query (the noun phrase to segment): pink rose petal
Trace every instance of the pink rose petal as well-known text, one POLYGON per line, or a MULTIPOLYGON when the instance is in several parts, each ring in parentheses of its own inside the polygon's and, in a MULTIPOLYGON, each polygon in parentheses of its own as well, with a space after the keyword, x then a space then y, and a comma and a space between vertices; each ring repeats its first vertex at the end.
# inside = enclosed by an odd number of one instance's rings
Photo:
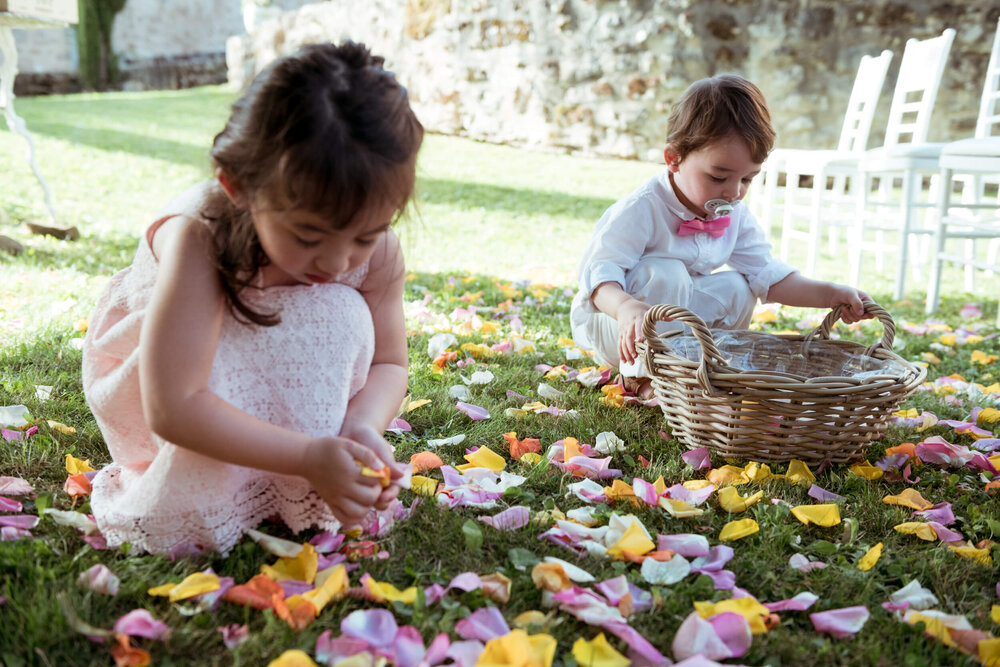
POLYGON ((0 541, 10 541, 25 538, 33 538, 31 532, 25 529, 9 526, 0 527, 0 541))
POLYGON ((445 657, 454 661, 454 667, 475 667, 476 664, 485 647, 483 643, 477 640, 470 640, 466 641, 459 641, 451 643, 446 652, 445 657))
POLYGON ((748 621, 742 615, 732 612, 723 612, 712 616, 708 619, 717 635, 729 650, 729 657, 741 657, 747 652, 752 643, 752 634, 748 621))
POLYGON ((681 458, 689 465, 696 470, 699 470, 710 467, 710 457, 708 448, 705 445, 692 450, 687 451, 681 454, 681 458))
POLYGON ((670 550, 677 554, 688 558, 692 558, 708 556, 710 552, 709 544, 708 540, 704 536, 695 534, 674 534, 670 535, 658 534, 657 541, 659 550, 670 550))
POLYGON ((80 574, 78 581, 79 585, 90 589, 98 593, 113 596, 117 594, 120 583, 119 578, 103 564, 97 564, 80 574))
POLYGON ((0 476, 0 494, 14 496, 29 495, 34 493, 33 487, 26 480, 16 477, 0 476))
POLYGON ((247 625, 231 624, 232 625, 218 627, 217 629, 222 635, 223 642, 226 647, 230 649, 234 648, 249 638, 249 629, 247 625))
POLYGON ((342 634, 352 638, 364 640, 374 647, 379 648, 385 648, 391 646, 398 630, 398 626, 392 613, 385 609, 366 609, 354 611, 341 620, 341 630, 342 634))
POLYGON ((634 478, 632 484, 635 495, 649 506, 657 506, 659 496, 653 484, 641 478, 634 478))
POLYGON ((844 497, 826 490, 814 484, 813 483, 807 493, 811 497, 822 502, 820 503, 833 502, 844 499, 844 497))
POLYGON ((145 609, 135 609, 119 618, 114 625, 114 632, 156 640, 164 640, 169 637, 170 629, 166 624, 153 618, 149 611, 145 609))
POLYGON ((0 515, 0 526, 7 526, 22 529, 30 529, 35 527, 39 521, 39 517, 34 515, 0 515))
POLYGON ((482 407, 458 401, 455 407, 475 421, 489 419, 490 417, 490 413, 482 407))
POLYGON ((500 611, 494 607, 483 607, 473 612, 470 616, 457 622, 455 626, 455 632, 464 639, 473 639, 485 642, 509 634, 510 629, 500 611))
POLYGON ((333 665, 340 661, 369 649, 371 645, 366 640, 347 636, 333 638, 331 630, 325 630, 317 639, 315 647, 315 658, 320 664, 333 665))
POLYGON ((399 628, 393 643, 394 655, 394 664, 398 667, 417 667, 424 657, 426 650, 421 636, 418 630, 412 626, 404 626, 399 628))
POLYGON ((863 628, 870 615, 869 610, 864 606, 859 605, 850 607, 819 612, 810 614, 810 618, 817 632, 826 632, 837 638, 841 638, 855 634, 863 628))
POLYGON ((21 502, 12 499, 0 496, 0 511, 7 512, 20 512, 24 509, 21 502))
POLYGON ((447 633, 441 632, 431 642, 424 656, 424 660, 427 665, 438 665, 443 661, 451 645, 450 639, 447 633))
POLYGON ((703 503, 709 498, 716 488, 714 484, 710 484, 703 488, 695 490, 690 490, 680 484, 675 484, 667 490, 667 496, 672 499, 679 500, 687 503, 693 506, 697 506, 703 503))
POLYGON ((514 506, 495 515, 491 516, 480 516, 479 520, 489 525, 498 530, 515 530, 521 528, 529 523, 530 515, 528 507, 524 506, 514 506))
POLYGON ((802 592, 789 599, 768 603, 763 605, 773 612, 788 611, 803 611, 811 606, 818 600, 818 596, 810 592, 802 592))
POLYGON ((814 569, 822 569, 827 567, 827 563, 816 561, 809 561, 807 557, 801 554, 795 554, 789 558, 789 565, 794 568, 802 572, 806 573, 814 569))
POLYGON ((672 644, 672 650, 675 658, 682 660, 698 655, 713 660, 727 659, 731 654, 729 648, 719 636, 712 623, 702 617, 696 612, 691 612, 685 619, 677 631, 672 644))

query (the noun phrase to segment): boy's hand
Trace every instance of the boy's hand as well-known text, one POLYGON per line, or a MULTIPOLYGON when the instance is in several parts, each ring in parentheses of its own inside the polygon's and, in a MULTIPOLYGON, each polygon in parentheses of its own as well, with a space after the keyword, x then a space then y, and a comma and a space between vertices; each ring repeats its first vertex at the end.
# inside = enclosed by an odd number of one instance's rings
POLYGON ((637 357, 636 342, 643 340, 642 328, 644 316, 651 306, 634 298, 630 298, 619 306, 615 316, 618 323, 618 346, 619 356, 622 361, 633 363, 637 357))
POLYGON ((829 307, 834 308, 841 305, 840 319, 848 325, 863 319, 870 319, 875 316, 865 312, 864 302, 872 302, 871 297, 866 293, 855 288, 844 285, 834 284, 829 307))

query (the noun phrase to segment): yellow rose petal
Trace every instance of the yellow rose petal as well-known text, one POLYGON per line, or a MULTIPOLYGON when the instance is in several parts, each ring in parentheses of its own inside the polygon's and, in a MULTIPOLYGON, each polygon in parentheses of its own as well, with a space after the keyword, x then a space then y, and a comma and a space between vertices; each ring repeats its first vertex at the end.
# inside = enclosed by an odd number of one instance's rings
POLYGON ((817 480, 814 475, 803 461, 799 460, 792 460, 785 475, 785 479, 792 483, 805 486, 809 486, 817 480))
POLYGON ((916 489, 911 488, 907 488, 897 495, 890 495, 883 498, 883 503, 898 505, 908 507, 917 510, 924 510, 933 507, 933 503, 926 500, 916 489))
POLYGON ((290 649, 281 654, 278 658, 268 663, 267 667, 318 667, 308 654, 301 650, 297 649, 290 649))
POLYGON ((418 475, 411 475, 411 490, 418 495, 425 496, 433 496, 436 492, 438 484, 437 480, 429 477, 418 475))
POLYGON ((725 465, 716 469, 710 470, 706 476, 706 479, 720 488, 730 485, 740 485, 748 483, 750 480, 744 469, 729 465, 725 465))
POLYGON ((94 470, 90 465, 88 460, 81 460, 76 458, 69 454, 66 454, 65 463, 66 470, 69 475, 73 475, 92 471, 94 470))
POLYGON ((304 581, 310 584, 315 580, 318 564, 318 555, 313 545, 305 543, 297 556, 280 558, 272 565, 263 564, 259 571, 278 582, 288 580, 304 581))
POLYGON ((742 497, 736 489, 732 486, 725 486, 717 493, 719 505, 725 510, 730 513, 735 513, 744 511, 761 500, 763 496, 763 491, 759 491, 747 497, 742 497))
POLYGON ((418 408, 431 403, 432 401, 429 399, 418 399, 420 400, 409 401, 403 411, 408 413, 413 411, 418 408))
POLYGON ((706 479, 704 480, 689 480, 682 483, 683 487, 689 490, 699 490, 705 488, 713 483, 706 479))
POLYGON ((374 579, 369 577, 365 582, 365 587, 375 600, 381 602, 394 602, 398 601, 410 605, 414 604, 417 594, 417 588, 413 586, 401 591, 390 583, 386 582, 379 582, 374 579))
POLYGON ((541 626, 545 624, 547 617, 543 612, 536 610, 531 610, 523 612, 513 619, 513 626, 520 628, 525 629, 533 625, 541 626))
POLYGON ((540 562, 533 567, 531 575, 532 580, 536 587, 548 591, 555 593, 570 588, 573 584, 561 564, 553 562, 540 562))
POLYGON ((1000 638, 991 638, 980 640, 977 645, 977 650, 980 661, 985 665, 995 665, 1000 664, 1000 638))
POLYGON ((927 616, 915 611, 906 616, 906 621, 912 625, 922 621, 925 625, 924 632, 938 639, 947 646, 951 647, 955 646, 955 641, 953 640, 947 627, 941 619, 936 617, 927 616))
POLYGON ((1000 605, 992 605, 991 610, 990 616, 994 623, 1000 624, 1000 605))
POLYGON ((989 549, 981 549, 970 546, 953 546, 949 545, 949 549, 959 556, 972 559, 980 564, 992 567, 993 560, 989 549))
POLYGON ((871 465, 869 462, 865 461, 850 466, 849 470, 854 474, 867 480, 872 481, 879 479, 883 476, 884 472, 880 467, 871 465))
POLYGON ((791 511, 793 515, 805 525, 814 524, 825 527, 829 527, 837 525, 841 523, 841 519, 838 506, 834 504, 825 504, 821 505, 805 505, 793 507, 791 511))
POLYGON ((214 574, 203 573, 199 572, 190 575, 183 580, 169 591, 168 597, 171 602, 175 602, 219 589, 220 585, 219 577, 214 574))
POLYGON ((881 541, 868 550, 866 554, 858 561, 858 568, 862 571, 869 571, 878 561, 882 555, 883 543, 881 541))
POLYGON ((723 528, 719 535, 720 541, 734 541, 753 534, 759 532, 759 526, 755 520, 748 518, 727 523, 723 528))
POLYGON ((532 452, 528 452, 523 454, 518 460, 524 463, 531 465, 536 465, 544 459, 540 454, 532 452))
POLYGON ((633 521, 619 540, 607 550, 607 554, 612 558, 623 559, 626 552, 638 556, 643 555, 656 548, 656 544, 649 539, 638 524, 633 521))
POLYGON ((483 446, 470 454, 466 454, 464 457, 469 463, 456 466, 458 470, 466 470, 472 468, 486 468, 496 472, 504 470, 506 463, 504 458, 487 447, 483 446))
POLYGON ((903 534, 911 534, 915 535, 921 539, 927 541, 937 541, 937 535, 932 526, 925 522, 906 522, 894 526, 894 530, 903 534))
POLYGON ((774 478, 775 477, 770 468, 767 464, 755 462, 750 462, 744 469, 747 476, 752 482, 759 484, 774 478))
POLYGON ((171 590, 178 585, 176 582, 172 582, 151 588, 147 590, 147 594, 151 596, 160 596, 165 597, 169 596, 171 590))
POLYGON ((513 665, 524 667, 551 667, 558 642, 552 636, 545 634, 528 635, 524 630, 515 629, 508 634, 489 640, 476 663, 476 667, 509 667, 513 665))
POLYGON ((581 637, 577 639, 572 648, 572 653, 579 665, 584 665, 588 667, 628 667, 632 662, 611 646, 602 632, 589 642, 581 637))
POLYGON ((66 425, 52 420, 47 420, 48 427, 63 434, 76 434, 76 429, 72 427, 66 425))
POLYGON ((660 496, 658 500, 658 506, 666 511, 674 518, 683 518, 700 516, 704 514, 704 510, 695 507, 683 501, 668 498, 660 496))
POLYGON ((331 601, 343 597, 347 589, 347 573, 343 564, 326 569, 316 575, 316 580, 318 587, 310 591, 302 593, 302 597, 313 604, 315 608, 315 613, 318 617, 321 610, 331 601))

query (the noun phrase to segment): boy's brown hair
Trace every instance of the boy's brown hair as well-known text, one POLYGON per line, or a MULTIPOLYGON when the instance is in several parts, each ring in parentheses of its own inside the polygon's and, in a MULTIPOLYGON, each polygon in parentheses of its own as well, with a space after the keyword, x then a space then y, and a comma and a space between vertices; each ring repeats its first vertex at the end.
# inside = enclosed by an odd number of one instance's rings
POLYGON ((759 88, 744 78, 736 75, 726 74, 699 80, 692 84, 672 107, 668 121, 667 142, 681 160, 691 153, 735 131, 747 142, 753 161, 763 163, 774 144, 776 134, 771 124, 771 119, 765 98, 759 88))

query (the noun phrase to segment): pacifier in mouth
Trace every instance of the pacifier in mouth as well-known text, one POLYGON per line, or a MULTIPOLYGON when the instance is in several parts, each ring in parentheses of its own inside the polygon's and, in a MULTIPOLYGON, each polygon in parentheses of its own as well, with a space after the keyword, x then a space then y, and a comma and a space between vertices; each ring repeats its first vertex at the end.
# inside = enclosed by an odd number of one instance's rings
POLYGON ((722 216, 731 214, 735 205, 724 199, 709 199, 703 206, 708 213, 717 216, 722 216))

